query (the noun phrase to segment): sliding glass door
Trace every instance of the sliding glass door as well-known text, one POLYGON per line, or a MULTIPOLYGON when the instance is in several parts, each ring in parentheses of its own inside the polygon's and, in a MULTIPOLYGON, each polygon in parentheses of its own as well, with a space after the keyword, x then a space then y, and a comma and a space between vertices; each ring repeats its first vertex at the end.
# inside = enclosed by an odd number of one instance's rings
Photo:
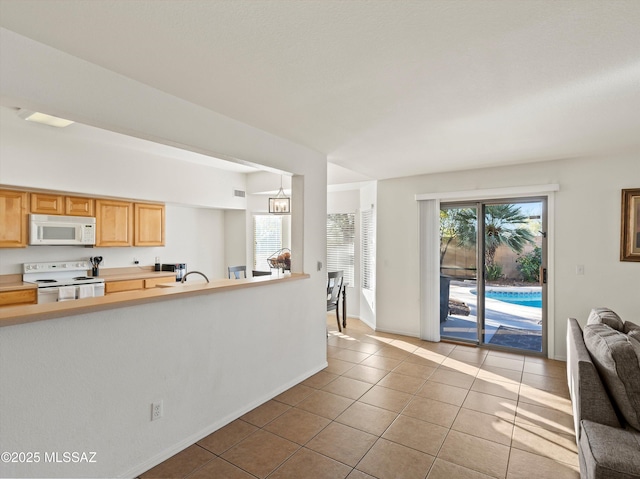
POLYGON ((477 239, 477 204, 461 204, 449 205, 443 204, 440 211, 440 314, 441 336, 446 338, 479 343, 478 320, 478 296, 472 293, 477 287, 478 280, 477 271, 478 258, 477 239))
POLYGON ((544 353, 545 338, 546 266, 546 198, 519 198, 509 200, 483 201, 470 204, 442 204, 440 213, 441 317, 441 336, 446 339, 471 342, 492 347, 524 350, 536 353, 544 353))

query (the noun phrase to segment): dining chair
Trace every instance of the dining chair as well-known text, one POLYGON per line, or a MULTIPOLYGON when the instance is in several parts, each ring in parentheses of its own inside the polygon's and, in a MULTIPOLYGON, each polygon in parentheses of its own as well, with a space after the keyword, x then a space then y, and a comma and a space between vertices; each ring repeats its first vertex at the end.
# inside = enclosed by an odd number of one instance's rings
MULTIPOLYGON (((340 298, 340 294, 343 287, 343 271, 328 272, 327 293, 327 311, 335 310, 339 331, 342 332, 338 305, 340 298)), ((342 309, 343 317, 342 319, 343 325, 346 329, 346 296, 343 296, 343 302, 342 309)))
POLYGON ((228 275, 229 279, 236 279, 241 279, 241 274, 242 272, 244 278, 246 278, 246 266, 244 265, 242 266, 234 266, 228 267, 228 275), (232 274, 233 274, 233 278, 232 278, 232 274))

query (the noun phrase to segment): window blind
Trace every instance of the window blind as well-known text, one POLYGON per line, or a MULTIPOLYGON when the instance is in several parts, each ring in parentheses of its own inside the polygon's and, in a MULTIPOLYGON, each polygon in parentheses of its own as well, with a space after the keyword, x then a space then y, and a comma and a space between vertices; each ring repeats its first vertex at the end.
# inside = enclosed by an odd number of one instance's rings
POLYGON ((282 248, 282 216, 268 215, 253 215, 254 231, 254 246, 253 257, 254 257, 253 270, 267 271, 271 270, 266 259, 282 248))
POLYGON ((355 286, 354 278, 355 248, 355 213, 327 214, 327 271, 343 271, 343 281, 351 286, 355 286))
POLYGON ((373 209, 361 211, 361 239, 362 261, 362 289, 375 290, 375 218, 373 209))

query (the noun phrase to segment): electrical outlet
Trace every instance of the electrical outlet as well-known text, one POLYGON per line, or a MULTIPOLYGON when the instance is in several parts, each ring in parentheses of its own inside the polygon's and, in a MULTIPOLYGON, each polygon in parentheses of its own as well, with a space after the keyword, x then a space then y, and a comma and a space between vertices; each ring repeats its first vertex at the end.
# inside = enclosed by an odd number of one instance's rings
POLYGON ((152 403, 151 408, 151 421, 153 421, 159 419, 164 416, 163 415, 163 403, 161 399, 160 401, 152 403))
POLYGON ((137 265, 139 264, 139 260, 135 257, 133 259, 133 264, 137 265))
POLYGON ((585 274, 584 265, 577 265, 576 268, 576 275, 583 275, 585 274))

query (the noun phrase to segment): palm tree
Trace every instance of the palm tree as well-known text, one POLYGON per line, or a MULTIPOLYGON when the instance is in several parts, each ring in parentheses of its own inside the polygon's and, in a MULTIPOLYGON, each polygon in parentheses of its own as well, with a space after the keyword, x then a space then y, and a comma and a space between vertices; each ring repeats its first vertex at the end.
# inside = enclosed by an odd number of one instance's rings
MULTIPOLYGON (((534 236, 527 224, 528 217, 522 213, 521 208, 514 204, 498 204, 485 206, 485 265, 489 268, 494 267, 496 250, 499 246, 504 245, 517 253, 522 253, 524 246, 534 242, 534 236)), ((456 218, 460 224, 457 228, 457 241, 460 246, 474 247, 476 243, 476 233, 477 217, 475 209, 466 208, 458 211, 456 218)))

